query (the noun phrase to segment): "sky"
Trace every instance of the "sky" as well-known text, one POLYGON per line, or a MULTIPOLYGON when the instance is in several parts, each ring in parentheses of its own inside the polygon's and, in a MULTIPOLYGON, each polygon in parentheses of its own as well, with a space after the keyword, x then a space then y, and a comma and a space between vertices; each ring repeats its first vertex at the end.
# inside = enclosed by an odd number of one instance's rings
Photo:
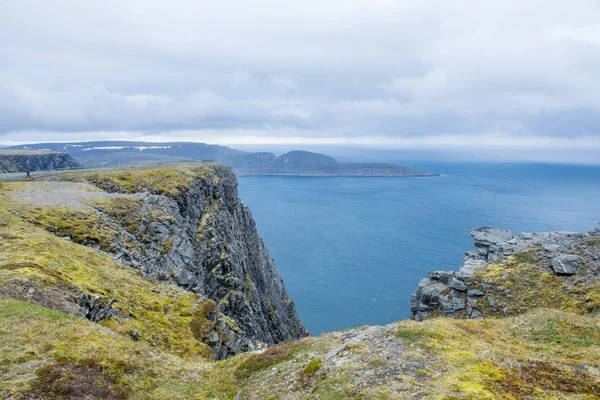
POLYGON ((0 0, 0 144, 113 139, 160 141, 187 140, 235 146, 283 146, 291 148, 325 146, 441 152, 477 155, 483 152, 493 159, 511 159, 516 154, 557 161, 600 163, 600 2, 596 0, 547 1, 389 0, 269 1, 137 0, 0 0))

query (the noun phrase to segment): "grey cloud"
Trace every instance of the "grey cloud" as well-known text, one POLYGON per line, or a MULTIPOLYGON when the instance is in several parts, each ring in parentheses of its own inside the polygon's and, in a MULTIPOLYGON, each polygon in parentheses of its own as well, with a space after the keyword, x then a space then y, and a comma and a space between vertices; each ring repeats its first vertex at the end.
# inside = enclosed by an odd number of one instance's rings
POLYGON ((595 0, 577 0, 569 2, 498 0, 487 1, 463 0, 403 1, 381 0, 291 1, 283 3, 270 0, 242 3, 230 0, 218 2, 175 0, 167 2, 146 0, 66 2, 55 0, 25 0, 0 3, 0 51, 5 61, 0 66, 0 133, 14 138, 15 132, 101 132, 108 138, 124 132, 174 132, 186 130, 222 130, 229 135, 291 135, 356 137, 374 135, 401 136, 457 134, 475 136, 490 132, 521 135, 571 137, 599 135, 600 91, 593 90, 600 78, 600 8, 595 0))

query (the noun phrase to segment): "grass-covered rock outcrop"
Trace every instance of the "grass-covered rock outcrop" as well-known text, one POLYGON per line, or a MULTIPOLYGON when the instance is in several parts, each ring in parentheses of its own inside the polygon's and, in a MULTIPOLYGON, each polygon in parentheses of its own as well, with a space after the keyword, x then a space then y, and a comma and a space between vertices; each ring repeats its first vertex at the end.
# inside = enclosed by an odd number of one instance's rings
MULTIPOLYGON (((171 349, 174 353, 191 356, 196 355, 212 358, 213 353, 207 342, 216 322, 216 309, 212 308, 212 313, 206 312, 208 305, 215 303, 197 294, 173 286, 146 279, 137 271, 120 263, 104 252, 75 242, 79 238, 83 244, 100 234, 89 223, 98 219, 91 211, 65 210, 51 207, 34 210, 10 199, 10 190, 19 190, 19 183, 5 184, 0 199, 0 235, 4 238, 0 243, 0 293, 13 298, 28 301, 73 315, 86 315, 77 300, 82 294, 106 303, 114 299, 115 316, 100 322, 105 326, 125 336, 130 336, 159 348, 171 349), (59 237, 43 229, 51 226, 63 235, 71 233, 74 239, 59 237), (207 331, 202 337, 196 334, 193 326, 201 326, 207 331)), ((114 232, 107 230, 106 237, 114 232)))

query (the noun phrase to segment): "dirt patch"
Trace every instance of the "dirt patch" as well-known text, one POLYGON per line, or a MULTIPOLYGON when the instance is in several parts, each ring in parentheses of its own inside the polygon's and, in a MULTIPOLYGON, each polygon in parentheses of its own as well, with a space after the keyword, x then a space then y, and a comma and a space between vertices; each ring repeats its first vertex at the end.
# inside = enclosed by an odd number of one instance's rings
MULTIPOLYGON (((10 280, 8 285, 4 285, 0 286, 0 294, 15 299, 25 301, 54 310, 66 313, 70 315, 80 316, 84 315, 83 309, 74 302, 78 295, 78 291, 73 288, 63 284, 59 285, 42 285, 38 282, 23 278, 15 277, 10 280)), ((8 269, 17 265, 15 264, 8 264, 10 265, 0 267, 8 269)))

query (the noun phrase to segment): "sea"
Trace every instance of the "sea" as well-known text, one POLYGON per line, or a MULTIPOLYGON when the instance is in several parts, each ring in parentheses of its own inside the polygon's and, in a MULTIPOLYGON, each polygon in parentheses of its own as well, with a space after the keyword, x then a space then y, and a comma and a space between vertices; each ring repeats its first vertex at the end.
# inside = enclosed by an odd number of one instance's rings
POLYGON ((239 192, 242 200, 250 209, 256 221, 258 230, 274 259, 303 322, 312 335, 363 325, 381 325, 410 317, 409 300, 420 280, 433 270, 458 268, 466 251, 474 248, 470 232, 481 225, 510 229, 514 234, 529 231, 590 231, 600 226, 600 166, 458 162, 411 162, 411 166, 442 175, 435 177, 337 177, 239 176, 239 192))

